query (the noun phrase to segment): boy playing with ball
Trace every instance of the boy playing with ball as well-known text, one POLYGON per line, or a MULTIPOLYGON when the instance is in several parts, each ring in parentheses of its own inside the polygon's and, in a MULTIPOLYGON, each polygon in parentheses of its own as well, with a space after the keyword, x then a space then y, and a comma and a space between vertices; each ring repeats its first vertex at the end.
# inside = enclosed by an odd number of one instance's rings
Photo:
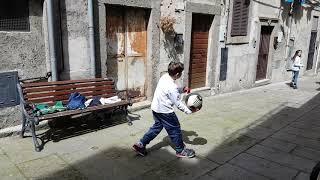
POLYGON ((155 123, 143 137, 138 142, 133 145, 133 149, 139 154, 143 156, 147 155, 146 146, 148 144, 160 133, 163 128, 166 130, 172 142, 175 146, 176 154, 177 157, 187 157, 191 158, 195 156, 194 150, 186 148, 183 142, 180 124, 178 119, 174 111, 174 107, 175 105, 178 109, 187 114, 191 114, 194 110, 192 111, 185 106, 181 101, 181 93, 184 92, 190 93, 190 89, 185 87, 186 88, 180 88, 175 84, 175 80, 180 78, 184 69, 184 65, 180 62, 171 61, 168 67, 168 73, 164 74, 160 79, 158 83, 156 88, 151 106, 153 116, 155 123))

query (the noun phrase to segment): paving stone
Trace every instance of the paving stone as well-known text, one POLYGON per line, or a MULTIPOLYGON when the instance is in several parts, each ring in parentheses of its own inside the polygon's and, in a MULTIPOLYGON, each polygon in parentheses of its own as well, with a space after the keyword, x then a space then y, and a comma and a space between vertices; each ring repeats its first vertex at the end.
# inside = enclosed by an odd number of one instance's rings
POLYGON ((320 145, 319 141, 312 139, 303 137, 296 135, 290 134, 283 132, 280 132, 276 133, 272 136, 273 138, 282 140, 293 143, 297 144, 301 146, 305 146, 313 149, 320 150, 320 145))
POLYGON ((17 165, 21 171, 27 178, 42 179, 64 179, 69 180, 88 179, 82 175, 56 155, 51 155, 46 157, 45 157, 18 164, 17 165))
POLYGON ((197 180, 211 180, 214 178, 208 174, 206 174, 199 177, 195 179, 197 180))
POLYGON ((278 121, 274 120, 268 120, 260 125, 262 126, 269 129, 278 130, 284 127, 290 123, 290 121, 286 119, 279 119, 278 121))
POLYGON ((3 150, 10 159, 15 163, 19 163, 32 160, 35 159, 41 158, 47 156, 52 153, 43 151, 39 152, 36 152, 33 145, 32 138, 24 138, 22 139, 18 137, 12 137, 10 138, 4 138, 0 140, 0 144, 3 150))
POLYGON ((303 122, 301 123, 309 125, 313 126, 318 127, 320 126, 319 118, 318 120, 317 116, 312 118, 312 119, 307 118, 307 117, 304 116, 300 118, 297 122, 303 122))
MULTIPOLYGON (((65 160, 65 161, 84 175, 90 179, 94 180, 95 179, 129 179, 127 178, 132 176, 131 175, 135 173, 135 171, 127 166, 127 165, 115 160, 112 158, 107 158, 105 154, 101 151, 97 151, 93 149, 93 150, 78 151, 70 154, 65 154, 60 156, 65 160)), ((117 158, 116 154, 113 158, 117 158)))
POLYGON ((295 148, 293 152, 291 153, 301 157, 307 158, 314 161, 320 161, 320 152, 319 150, 315 150, 310 148, 302 147, 298 146, 300 147, 295 148))
POLYGON ((308 159, 307 159, 297 156, 278 150, 259 145, 256 145, 248 150, 247 153, 259 157, 281 164, 281 165, 297 169, 303 171, 307 172, 311 172, 313 167, 315 166, 315 162, 308 159))
POLYGON ((300 172, 296 178, 293 180, 309 180, 310 176, 311 175, 303 172, 300 172))
POLYGON ((320 139, 320 133, 315 131, 309 131, 311 130, 306 131, 306 130, 293 127, 289 126, 291 127, 287 127, 281 130, 283 132, 290 134, 298 135, 306 138, 315 139, 317 140, 320 139))
POLYGON ((271 135, 275 132, 273 129, 269 129, 261 126, 254 126, 256 127, 252 127, 247 130, 246 135, 247 136, 258 139, 264 139, 271 135))
POLYGON ((293 150, 297 145, 295 144, 283 141, 272 138, 268 138, 266 139, 259 144, 276 149, 286 152, 289 152, 293 150))
POLYGON ((201 158, 197 157, 195 158, 187 159, 185 158, 181 159, 177 159, 159 168, 156 168, 136 178, 138 180, 150 180, 150 179, 154 180, 161 179, 161 180, 166 179, 176 179, 178 180, 193 179, 197 178, 209 171, 217 167, 218 165, 212 162, 201 158))
POLYGON ((21 174, 19 170, 15 165, 15 164, 11 162, 9 158, 5 155, 0 155, 0 175, 1 179, 25 179, 25 177, 21 174))
POLYGON ((244 153, 242 153, 230 161, 229 163, 234 165, 239 166, 249 171, 268 177, 273 179, 282 180, 290 180, 294 177, 295 177, 298 171, 294 169, 289 168, 267 160, 260 158, 244 153))
MULTIPOLYGON (((74 137, 70 138, 61 140, 58 142, 53 142, 51 141, 45 144, 44 148, 41 152, 51 154, 55 153, 59 154, 70 153, 81 150, 90 148, 90 144, 86 141, 82 139, 80 138, 82 137, 74 137)), ((102 140, 99 141, 102 142, 102 140)))
POLYGON ((294 127, 300 129, 302 129, 310 131, 320 131, 320 126, 316 126, 312 124, 307 124, 303 122, 295 121, 297 122, 294 122, 289 125, 290 127, 294 127))
POLYGON ((1 147, 0 150, 0 155, 4 155, 5 154, 3 150, 2 149, 1 147))
POLYGON ((225 142, 221 145, 220 145, 207 155, 205 156, 209 159, 220 164, 222 164, 226 162, 234 157, 247 149, 252 146, 257 142, 257 140, 247 136, 242 136, 240 137, 230 141, 225 142))
POLYGON ((265 180, 269 179, 269 178, 262 176, 236 166, 229 164, 225 164, 214 170, 209 172, 208 175, 211 176, 211 179, 228 180, 265 180))

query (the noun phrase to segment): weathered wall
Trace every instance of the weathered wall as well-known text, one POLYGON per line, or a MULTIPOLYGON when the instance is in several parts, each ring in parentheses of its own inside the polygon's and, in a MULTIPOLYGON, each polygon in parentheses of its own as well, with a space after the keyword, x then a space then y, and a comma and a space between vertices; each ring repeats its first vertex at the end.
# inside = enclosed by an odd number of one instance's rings
POLYGON ((45 51, 44 38, 42 28, 42 5, 39 1, 33 0, 29 0, 30 32, 4 32, 0 31, 0 60, 1 64, 0 69, 1 72, 16 70, 19 72, 19 76, 23 78, 37 77, 38 76, 45 75, 46 71, 45 51))
POLYGON ((62 31, 63 53, 64 59, 64 70, 61 75, 61 79, 73 79, 90 78, 90 60, 89 56, 88 27, 87 4, 87 0, 61 0, 61 13, 62 21, 61 25, 62 31))
POLYGON ((185 85, 183 86, 188 86, 188 70, 190 59, 190 52, 192 17, 192 13, 215 14, 213 25, 210 32, 209 39, 210 43, 208 51, 208 73, 207 86, 211 86, 214 80, 215 74, 215 66, 216 64, 212 62, 217 60, 215 52, 218 52, 218 48, 216 45, 217 41, 217 36, 220 23, 220 17, 216 14, 220 14, 220 7, 216 9, 211 9, 212 5, 220 5, 220 0, 190 0, 186 1, 182 0, 162 0, 161 5, 161 17, 173 17, 175 20, 174 29, 176 34, 182 34, 184 42, 183 47, 175 47, 174 40, 174 34, 170 35, 166 34, 161 31, 160 38, 160 61, 158 69, 160 74, 161 74, 167 71, 167 67, 170 61, 179 61, 185 63, 185 69, 184 73, 181 78, 177 82, 180 86, 185 85))
MULTIPOLYGON (((219 82, 217 85, 218 92, 226 92, 235 91, 241 89, 249 88, 267 83, 279 82, 291 79, 291 72, 286 72, 286 63, 285 58, 287 34, 288 30, 288 23, 287 19, 288 15, 288 5, 283 2, 276 0, 262 0, 260 1, 251 1, 248 31, 248 36, 240 39, 230 37, 230 33, 232 13, 232 1, 231 1, 229 21, 227 46, 229 50, 227 81, 219 82), (270 25, 274 27, 270 40, 269 67, 268 65, 267 79, 261 83, 256 83, 256 71, 259 49, 261 25, 266 25, 267 20, 273 20, 270 25), (282 32, 283 36, 282 41, 278 43, 277 48, 273 47, 274 38, 278 37, 278 32, 282 32), (266 19, 264 23, 262 19, 266 19)), ((302 49, 303 53, 302 61, 306 65, 308 53, 311 29, 312 16, 317 13, 303 8, 298 9, 295 9, 294 13, 291 36, 295 39, 293 50, 302 49)), ((301 75, 303 75, 305 70, 303 68, 301 75)), ((226 25, 226 17, 224 22, 226 25)))
MULTIPOLYGON (((29 78, 43 76, 47 73, 46 64, 46 59, 44 38, 43 27, 43 5, 41 1, 33 0, 29 0, 29 10, 30 32, 0 32, 0 60, 1 64, 0 68, 0 72, 14 71, 18 71, 20 78, 29 78)), ((0 129, 6 127, 15 125, 20 123, 21 119, 21 113, 19 110, 19 106, 15 106, 17 107, 5 108, 0 109, 0 129)))
MULTIPOLYGON (((170 62, 174 60, 183 62, 184 56, 182 51, 177 50, 174 46, 174 34, 172 35, 165 35, 161 29, 160 38, 160 56, 159 73, 161 74, 166 71, 167 71, 167 67, 170 62)), ((175 32, 179 34, 184 34, 185 26, 185 22, 184 18, 185 14, 184 7, 184 2, 181 0, 176 1, 172 0, 163 0, 161 3, 161 18, 167 17, 171 17, 174 18, 175 22, 174 27, 175 32)))

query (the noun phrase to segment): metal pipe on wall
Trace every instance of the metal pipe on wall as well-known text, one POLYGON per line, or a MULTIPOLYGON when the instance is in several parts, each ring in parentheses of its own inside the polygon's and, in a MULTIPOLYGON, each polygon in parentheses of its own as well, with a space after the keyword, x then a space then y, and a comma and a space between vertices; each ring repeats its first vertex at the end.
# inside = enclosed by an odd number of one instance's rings
POLYGON ((95 48, 94 31, 94 21, 93 4, 93 0, 88 0, 88 23, 89 39, 90 61, 90 70, 92 78, 95 78, 96 76, 96 70, 95 53, 95 48))
POLYGON ((51 65, 52 81, 56 81, 58 80, 57 67, 57 62, 56 58, 57 53, 56 50, 54 34, 55 34, 54 28, 53 7, 53 0, 47 0, 47 14, 48 22, 47 24, 48 28, 49 46, 49 51, 50 61, 51 65))
POLYGON ((289 45, 291 33, 292 24, 293 18, 292 19, 293 11, 293 7, 294 3, 292 2, 291 1, 289 12, 288 22, 289 22, 288 26, 287 37, 286 44, 285 55, 286 59, 288 59, 289 61, 291 54, 289 54, 289 47, 290 49, 289 45))

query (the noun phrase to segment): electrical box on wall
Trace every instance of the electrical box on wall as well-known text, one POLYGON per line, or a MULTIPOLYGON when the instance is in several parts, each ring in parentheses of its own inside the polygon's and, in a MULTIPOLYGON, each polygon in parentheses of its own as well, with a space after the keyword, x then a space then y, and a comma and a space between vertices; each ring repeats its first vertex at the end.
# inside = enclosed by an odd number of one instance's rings
POLYGON ((0 73, 0 108, 14 106, 19 104, 19 97, 17 89, 18 77, 18 72, 14 71, 16 72, 8 72, 0 73))
POLYGON ((225 41, 226 31, 226 25, 221 25, 220 27, 219 36, 219 40, 220 42, 224 42, 225 41))

